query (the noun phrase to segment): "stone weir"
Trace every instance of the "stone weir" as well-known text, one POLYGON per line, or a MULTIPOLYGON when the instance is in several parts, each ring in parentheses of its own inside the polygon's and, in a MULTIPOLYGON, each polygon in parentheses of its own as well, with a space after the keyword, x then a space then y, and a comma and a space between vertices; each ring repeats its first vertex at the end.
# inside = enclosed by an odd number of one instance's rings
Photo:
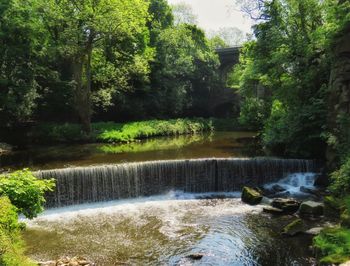
POLYGON ((239 191, 244 185, 257 186, 280 179, 291 173, 315 172, 315 162, 308 160, 262 158, 246 159, 228 158, 226 159, 205 159, 183 160, 172 160, 131 163, 86 167, 82 167, 48 170, 35 172, 38 178, 53 178, 57 180, 55 191, 47 194, 47 207, 59 207, 69 205, 103 201, 161 194, 175 189, 187 192, 228 192, 239 191))

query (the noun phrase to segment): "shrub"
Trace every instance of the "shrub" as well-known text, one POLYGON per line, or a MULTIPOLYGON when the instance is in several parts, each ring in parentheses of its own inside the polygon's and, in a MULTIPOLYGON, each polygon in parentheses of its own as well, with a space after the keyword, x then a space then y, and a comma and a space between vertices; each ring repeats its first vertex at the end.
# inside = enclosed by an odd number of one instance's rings
POLYGON ((313 243, 317 250, 320 256, 320 262, 322 263, 331 264, 336 263, 336 264, 344 262, 350 259, 350 230, 345 228, 337 227, 339 228, 332 228, 324 229, 319 235, 314 238, 313 243))
POLYGON ((264 100, 256 98, 246 98, 243 103, 241 107, 241 110, 239 119, 239 123, 246 128, 252 130, 257 130, 262 128, 264 123, 264 122, 268 116, 269 107, 268 105, 264 100))
POLYGON ((121 127, 111 128, 106 129, 102 133, 97 136, 97 139, 103 142, 128 142, 133 141, 137 139, 143 139, 151 137, 162 136, 173 136, 187 134, 196 134, 201 132, 213 130, 213 126, 211 120, 199 119, 175 119, 173 120, 153 120, 138 122, 127 123, 121 127))
POLYGON ((349 156, 346 160, 337 171, 334 171, 331 175, 332 184, 331 184, 330 188, 333 193, 340 196, 343 196, 350 192, 350 158, 349 156))
POLYGON ((43 206, 45 202, 44 195, 46 191, 51 191, 54 187, 54 182, 52 179, 48 180, 44 180, 38 179, 34 176, 32 172, 27 169, 22 170, 18 171, 6 175, 0 176, 0 196, 7 196, 11 200, 12 204, 16 206, 19 213, 23 214, 28 218, 32 218, 36 217, 39 213, 43 211, 43 206))
POLYGON ((0 265, 13 266, 32 266, 37 265, 23 255, 22 241, 20 235, 20 231, 22 227, 19 223, 18 220, 17 208, 12 205, 8 197, 0 197, 0 265))

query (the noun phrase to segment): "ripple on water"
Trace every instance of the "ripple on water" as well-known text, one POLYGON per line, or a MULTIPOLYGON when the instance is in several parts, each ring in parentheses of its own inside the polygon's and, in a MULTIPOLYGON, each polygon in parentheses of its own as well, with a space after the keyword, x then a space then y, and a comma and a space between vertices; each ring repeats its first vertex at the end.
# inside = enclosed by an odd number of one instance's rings
POLYGON ((57 258, 65 255, 70 256, 80 255, 96 262, 100 265, 118 265, 121 261, 135 265, 308 265, 307 260, 310 254, 307 248, 310 239, 282 239, 277 232, 291 219, 271 220, 270 216, 261 213, 261 207, 242 204, 238 198, 214 199, 195 199, 209 195, 184 194, 177 192, 172 192, 167 195, 163 196, 72 207, 46 211, 43 215, 31 221, 27 221, 28 229, 24 235, 26 241, 28 245, 28 255, 37 260, 48 260, 57 258), (198 262, 191 260, 187 256, 194 253, 204 253, 203 258, 198 262))

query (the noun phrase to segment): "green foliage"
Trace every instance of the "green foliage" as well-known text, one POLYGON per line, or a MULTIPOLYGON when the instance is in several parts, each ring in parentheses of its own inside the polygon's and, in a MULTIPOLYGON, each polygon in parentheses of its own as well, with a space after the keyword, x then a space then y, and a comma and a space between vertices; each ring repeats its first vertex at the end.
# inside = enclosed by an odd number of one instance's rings
POLYGON ((125 124, 122 128, 109 130, 106 130, 97 136, 97 139, 104 142, 126 142, 133 141, 137 139, 140 139, 158 136, 173 136, 185 134, 194 134, 206 131, 214 130, 213 129, 211 122, 207 120, 201 119, 194 120, 184 119, 179 119, 175 120, 171 120, 165 121, 157 120, 153 120, 141 122, 136 122, 125 124))
POLYGON ((246 98, 242 104, 241 107, 240 115, 239 120, 240 124, 244 126, 246 128, 252 130, 258 130, 262 128, 266 119, 268 115, 269 106, 264 100, 256 98, 246 98))
POLYGON ((338 228, 332 228, 324 229, 319 235, 314 238, 313 244, 317 249, 320 254, 321 259, 320 260, 321 263, 333 264, 334 263, 341 263, 346 261, 350 259, 350 229, 341 228, 337 227, 338 228))
POLYGON ((331 191, 335 194, 339 196, 343 196, 347 195, 350 191, 350 157, 348 157, 346 161, 342 164, 340 168, 332 173, 331 176, 332 183, 330 187, 331 191))
POLYGON ((61 125, 52 123, 39 125, 32 134, 33 140, 48 143, 53 143, 92 142, 127 142, 158 136, 171 136, 187 134, 194 134, 202 132, 214 130, 213 123, 221 123, 223 127, 232 121, 223 121, 197 118, 199 119, 184 119, 162 120, 152 120, 137 122, 124 123, 104 122, 92 123, 92 133, 88 136, 81 130, 81 126, 78 124, 70 124, 66 123, 61 125))
MULTIPOLYGON (((302 1, 289 0, 287 1, 266 1, 260 10, 264 19, 254 27, 256 40, 246 43, 243 48, 239 66, 235 68, 233 84, 239 85, 244 100, 258 98, 265 101, 268 110, 272 110, 262 130, 264 146, 274 152, 290 156, 317 157, 325 153, 326 144, 323 137, 326 127, 328 87, 331 60, 327 41, 332 37, 327 29, 329 21, 330 9, 338 5, 336 1, 300 0, 302 1), (276 110, 276 102, 280 103, 280 108, 276 110)), ((242 114, 249 117, 247 108, 242 114)), ((250 116, 254 117, 255 110, 252 109, 250 116)), ((253 124, 257 122, 253 120, 253 124)))
POLYGON ((43 206, 45 202, 44 193, 52 190, 54 186, 54 180, 44 180, 38 179, 27 169, 25 169, 20 171, 16 171, 12 173, 0 176, 0 196, 7 196, 11 201, 13 205, 17 208, 18 212, 24 214, 28 218, 32 218, 36 217, 39 213, 43 211, 43 206))
POLYGON ((7 266, 32 266, 37 265, 24 256, 23 244, 20 235, 20 233, 22 226, 18 221, 17 208, 13 206, 8 198, 2 196, 0 199, 0 265, 7 266))

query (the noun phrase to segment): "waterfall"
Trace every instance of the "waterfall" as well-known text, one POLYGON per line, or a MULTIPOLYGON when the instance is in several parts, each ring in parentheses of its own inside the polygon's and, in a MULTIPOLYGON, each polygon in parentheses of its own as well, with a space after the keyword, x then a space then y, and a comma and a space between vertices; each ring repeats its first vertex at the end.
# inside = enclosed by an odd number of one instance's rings
POLYGON ((56 178, 56 190, 47 194, 47 207, 58 207, 77 204, 154 195, 168 192, 173 189, 182 190, 186 192, 212 192, 217 191, 228 192, 240 190, 245 185, 258 186, 281 179, 291 173, 314 172, 315 168, 314 162, 309 160, 264 158, 246 159, 239 159, 235 158, 219 159, 210 158, 206 159, 182 160, 171 160, 96 166, 86 167, 80 167, 39 171, 35 173, 38 178, 56 178))

